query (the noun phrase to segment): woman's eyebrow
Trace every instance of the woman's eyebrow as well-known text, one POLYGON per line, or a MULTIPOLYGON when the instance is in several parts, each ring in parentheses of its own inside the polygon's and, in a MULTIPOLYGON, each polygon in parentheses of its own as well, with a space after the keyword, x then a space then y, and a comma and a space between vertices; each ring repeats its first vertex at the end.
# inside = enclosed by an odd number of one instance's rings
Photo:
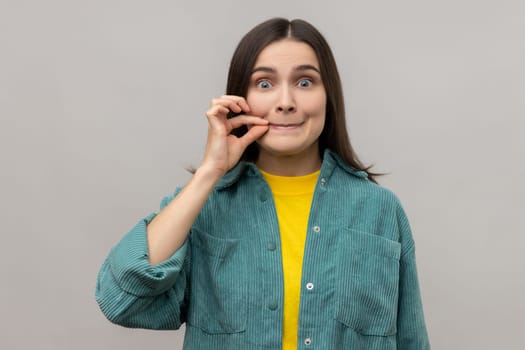
MULTIPOLYGON (((303 71, 312 70, 320 74, 320 70, 316 67, 313 65, 307 64, 303 64, 305 65, 300 65, 293 67, 293 71, 303 71)), ((277 72, 274 68, 266 66, 258 66, 260 67, 256 67, 252 70, 251 74, 253 74, 257 72, 264 72, 274 74, 277 72)))
POLYGON ((254 68, 251 73, 254 74, 252 73, 259 72, 274 73, 277 71, 273 68, 264 66, 259 66, 254 68))
POLYGON ((295 72, 296 71, 300 71, 313 70, 319 74, 320 74, 320 70, 316 67, 312 65, 308 64, 304 64, 306 65, 301 65, 294 67, 295 72))

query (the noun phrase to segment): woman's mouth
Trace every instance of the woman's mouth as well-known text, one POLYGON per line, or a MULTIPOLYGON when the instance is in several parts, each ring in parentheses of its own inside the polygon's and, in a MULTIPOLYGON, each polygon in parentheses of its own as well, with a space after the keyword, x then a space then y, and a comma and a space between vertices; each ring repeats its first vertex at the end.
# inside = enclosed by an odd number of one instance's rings
POLYGON ((302 123, 270 123, 269 126, 271 129, 280 130, 292 130, 297 128, 301 126, 304 123, 300 122, 302 123))

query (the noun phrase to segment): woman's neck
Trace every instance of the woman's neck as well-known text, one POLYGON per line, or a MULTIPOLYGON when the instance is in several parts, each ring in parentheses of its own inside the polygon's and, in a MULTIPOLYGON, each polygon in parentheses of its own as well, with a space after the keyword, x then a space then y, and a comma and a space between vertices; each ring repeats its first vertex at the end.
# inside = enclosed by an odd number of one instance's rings
POLYGON ((317 151, 313 157, 312 154, 302 154, 285 156, 279 155, 272 155, 265 152, 260 152, 256 164, 259 168, 270 174, 282 176, 300 176, 310 174, 320 169, 322 161, 320 154, 317 151))

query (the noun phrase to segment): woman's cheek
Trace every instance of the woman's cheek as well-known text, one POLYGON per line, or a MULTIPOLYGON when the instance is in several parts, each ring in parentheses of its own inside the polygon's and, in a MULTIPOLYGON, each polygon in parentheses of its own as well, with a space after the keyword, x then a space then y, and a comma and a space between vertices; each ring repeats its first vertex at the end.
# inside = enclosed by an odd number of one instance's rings
POLYGON ((256 93, 247 96, 247 102, 250 107, 252 115, 264 118, 268 115, 272 107, 270 99, 266 96, 262 96, 256 93))

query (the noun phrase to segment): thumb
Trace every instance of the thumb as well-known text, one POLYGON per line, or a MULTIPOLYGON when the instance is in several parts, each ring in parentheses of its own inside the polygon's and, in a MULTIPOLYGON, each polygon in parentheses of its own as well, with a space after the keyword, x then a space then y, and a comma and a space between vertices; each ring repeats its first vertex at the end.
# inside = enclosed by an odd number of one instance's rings
POLYGON ((269 126, 267 125, 253 125, 239 140, 242 144, 245 148, 246 147, 259 138, 265 134, 268 130, 269 126))

